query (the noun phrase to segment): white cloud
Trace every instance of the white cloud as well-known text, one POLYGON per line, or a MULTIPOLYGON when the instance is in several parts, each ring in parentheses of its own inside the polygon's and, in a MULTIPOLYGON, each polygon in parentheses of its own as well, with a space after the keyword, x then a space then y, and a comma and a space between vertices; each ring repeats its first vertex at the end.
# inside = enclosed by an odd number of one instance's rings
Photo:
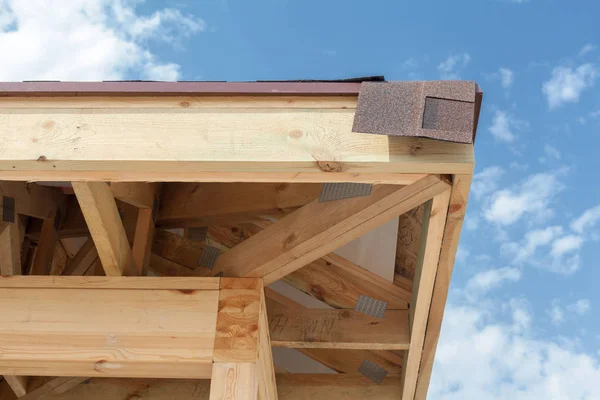
POLYGON ((561 106, 566 103, 571 102, 578 102, 581 94, 584 90, 593 87, 599 75, 599 71, 594 64, 587 63, 574 68, 563 66, 559 66, 553 69, 551 78, 543 84, 542 90, 547 98, 548 104, 550 109, 554 109, 561 106))
POLYGON ((470 55, 467 53, 460 54, 452 54, 445 60, 438 65, 438 70, 442 79, 447 79, 451 80, 460 78, 460 73, 469 63, 471 59, 470 55))
POLYGON ((484 169, 480 172, 476 173, 473 178, 471 189, 472 193, 478 198, 488 194, 496 190, 499 181, 505 172, 501 167, 497 166, 492 166, 484 169))
POLYGON ((503 88, 507 89, 511 87, 513 83, 514 78, 514 74, 513 71, 507 68, 499 68, 498 72, 502 86, 503 88))
POLYGON ((591 303, 589 299, 579 299, 574 303, 567 306, 567 310, 576 314, 580 316, 582 316, 588 313, 591 308, 591 303))
POLYGON ((515 282, 521 279, 521 272, 518 268, 504 267, 505 268, 491 269, 478 273, 469 280, 467 284, 467 292, 477 291, 478 292, 487 292, 502 285, 504 282, 515 282))
POLYGON ((571 229, 577 233, 581 234, 585 231, 594 227, 600 220, 600 205, 598 205, 585 211, 581 216, 574 220, 571 224, 571 229))
POLYGON ((544 151, 545 155, 549 158, 554 158, 552 159, 560 160, 561 156, 561 154, 559 150, 552 146, 548 144, 547 143, 544 147, 544 151))
POLYGON ((579 52, 579 56, 583 56, 597 49, 597 46, 593 44, 589 43, 585 45, 584 45, 579 52))
POLYGON ((552 211, 549 207, 551 199, 563 188, 555 174, 549 173, 540 173, 528 177, 519 185, 510 189, 504 189, 494 192, 491 196, 483 212, 484 218, 489 221, 502 225, 510 225, 515 223, 522 217, 526 215, 531 215, 539 219, 551 215, 552 211))
POLYGON ((500 110, 496 110, 489 130, 496 140, 509 143, 513 142, 516 138, 515 131, 522 131, 528 128, 528 123, 518 119, 508 113, 508 112, 500 110))
POLYGON ((567 254, 572 253, 580 249, 583 243, 583 238, 579 236, 575 235, 567 235, 555 240, 552 244, 551 253, 552 257, 562 257, 567 254))
POLYGON ((206 25, 200 19, 185 15, 175 9, 168 8, 159 10, 148 16, 138 14, 136 8, 137 0, 76 0, 61 2, 60 6, 46 0, 30 0, 26 1, 8 0, 0 3, 0 54, 11 54, 0 64, 0 80, 9 81, 32 80, 115 80, 127 78, 161 80, 175 80, 179 78, 179 65, 161 62, 150 48, 150 43, 157 40, 168 41, 171 45, 178 37, 186 37, 204 30, 206 25))
POLYGON ((551 320, 553 324, 558 325, 564 322, 565 317, 563 308, 560 305, 559 301, 555 299, 556 300, 553 300, 551 308, 547 311, 547 313, 551 320))

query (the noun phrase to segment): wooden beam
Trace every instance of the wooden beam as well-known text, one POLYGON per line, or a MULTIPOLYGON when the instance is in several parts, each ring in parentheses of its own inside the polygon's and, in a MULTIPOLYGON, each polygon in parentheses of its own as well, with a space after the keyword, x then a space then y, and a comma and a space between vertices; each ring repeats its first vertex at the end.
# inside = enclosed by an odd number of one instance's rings
POLYGON ((30 390, 25 396, 21 397, 21 400, 49 400, 63 394, 89 379, 85 377, 58 377, 54 378, 36 377, 31 379, 30 390))
POLYGON ((258 400, 278 400, 277 386, 275 372, 275 367, 272 352, 272 343, 270 335, 269 322, 269 317, 267 313, 267 305, 264 288, 261 281, 260 294, 260 305, 258 331, 258 344, 257 363, 258 400))
POLYGON ((111 191, 114 197, 115 198, 139 208, 144 208, 153 209, 159 190, 159 184, 155 183, 137 182, 112 182, 110 186, 111 191))
POLYGON ((16 222, 7 224, 4 230, 0 235, 0 275, 20 275, 22 272, 21 257, 21 245, 19 229, 19 223, 17 220, 16 222))
POLYGON ((73 182, 73 187, 80 204, 103 266, 107 275, 137 275, 137 271, 130 246, 122 222, 109 186, 103 182, 73 182))
POLYGON ((18 399, 15 393, 11 387, 6 379, 2 377, 0 377, 0 399, 5 400, 14 400, 18 399))
POLYGON ((269 308, 269 324, 271 333, 272 345, 278 347, 304 348, 353 349, 380 350, 407 350, 409 345, 408 310, 387 310, 383 319, 369 316, 354 310, 290 310, 284 307, 278 307, 276 303, 270 303, 269 308))
MULTIPOLYGON (((21 214, 41 219, 48 219, 53 218, 57 205, 64 209, 65 196, 55 188, 44 187, 33 183, 0 181, 0 201, 3 202, 3 198, 7 197, 14 200, 14 210, 16 214, 21 214)), ((4 207, 4 203, 0 203, 0 206, 4 207)))
MULTIPOLYGON (((85 219, 75 196, 66 196, 66 209, 59 234, 61 238, 81 237, 89 235, 89 231, 85 221, 85 219)), ((27 231, 26 233, 29 238, 35 241, 39 240, 43 223, 43 221, 38 219, 32 219, 28 225, 27 231)))
POLYGON ((413 399, 415 395, 419 370, 423 351, 423 347, 436 275, 440 258, 440 253, 450 198, 450 189, 435 197, 425 205, 419 253, 412 295, 411 307, 409 315, 410 327, 410 346, 404 360, 402 380, 402 391, 404 399, 413 399))
POLYGON ((205 270, 206 276, 211 276, 214 274, 209 269, 200 267, 198 263, 206 246, 205 242, 196 241, 184 238, 174 233, 159 229, 155 233, 152 249, 153 253, 175 263, 179 264, 192 270, 200 268, 205 270))
POLYGON ((70 98, 72 108, 64 108, 66 98, 44 101, 45 113, 31 112, 39 106, 37 98, 22 99, 8 98, 3 100, 3 112, 0 116, 0 137, 11 138, 0 143, 0 170, 5 180, 100 180, 123 181, 303 182, 361 181, 406 184, 405 174, 454 173, 470 173, 473 165, 473 146, 418 138, 363 134, 351 132, 356 110, 346 107, 330 108, 331 96, 322 96, 323 108, 303 109, 289 106, 287 100, 270 97, 270 103, 257 107, 254 103, 232 97, 214 108, 207 106, 217 104, 212 96, 196 97, 195 104, 204 103, 206 107, 188 107, 189 102, 174 100, 172 104, 187 104, 182 106, 158 109, 154 105, 165 101, 158 98, 141 97, 132 100, 130 107, 123 107, 121 100, 112 98, 100 108, 91 109, 79 98, 70 98))
MULTIPOLYGON (((400 379, 398 375, 389 374, 380 385, 359 374, 277 374, 279 400, 362 400, 366 399, 389 400, 400 400, 400 379)), ((88 384, 78 386, 61 396, 59 400, 100 400, 123 399, 134 400, 138 398, 157 400, 208 400, 211 380, 135 379, 91 378, 88 384)))
MULTIPOLYGON (((3 345, 0 360, 0 375, 135 377, 209 378, 211 374, 219 297, 220 279, 214 278, 73 277, 50 276, 22 276, 0 278, 0 309, 4 310, 0 315, 0 341, 3 345)), ((220 310, 230 312, 238 318, 249 293, 241 297, 229 296, 220 310)), ((219 327, 225 332, 240 332, 241 324, 234 320, 229 327, 223 324, 219 327)), ((252 320, 240 318, 248 326, 257 326, 257 318, 252 320)), ((242 343, 233 339, 227 343, 242 343)), ((236 357, 235 351, 228 356, 236 357)))
POLYGON ((149 270, 160 276, 173 277, 193 276, 198 277, 209 277, 213 276, 211 271, 209 269, 200 267, 195 269, 191 269, 166 259, 156 254, 151 254, 149 266, 149 270))
POLYGON ((215 224, 237 222, 255 218, 259 215, 279 214, 281 209, 292 209, 305 205, 320 196, 322 184, 253 183, 170 183, 165 185, 161 201, 161 207, 158 217, 157 224, 162 227, 205 226, 215 224))
POLYGON ((419 247, 422 222, 424 209, 424 205, 420 205, 399 216, 398 233, 395 264, 395 273, 411 281, 413 280, 416 267, 419 247))
POLYGON ((62 211, 58 208, 56 208, 54 214, 51 218, 44 220, 34 260, 31 268, 30 275, 49 275, 51 271, 54 255, 59 238, 58 232, 59 230, 62 218, 62 211))
POLYGON ((213 367, 210 388, 210 400, 255 400, 257 395, 256 372, 256 365, 253 363, 215 363, 213 367))
POLYGON ((462 225, 466 211, 472 175, 454 175, 447 220, 445 226, 444 236, 430 309, 420 370, 415 398, 419 400, 425 400, 426 398, 434 362, 434 358, 439 337, 455 259, 458 247, 462 225))
POLYGON ((94 242, 92 238, 89 238, 70 261, 67 264, 63 271, 63 275, 83 276, 88 270, 92 265, 98 257, 98 253, 94 242))
POLYGON ((140 209, 138 216, 132 250, 132 254, 138 274, 144 275, 148 268, 150 260, 155 228, 154 214, 152 209, 140 209))
POLYGON ((23 397, 27 392, 28 376, 13 376, 7 375, 3 377, 12 389, 17 397, 23 397))
POLYGON ((327 202, 314 201, 282 219, 272 226, 253 236, 219 257, 215 266, 215 273, 223 272, 224 276, 262 277, 267 285, 321 257, 367 232, 383 224, 395 216, 405 212, 449 188, 446 182, 435 176, 429 176, 405 187, 381 185, 374 186, 370 196, 327 202))

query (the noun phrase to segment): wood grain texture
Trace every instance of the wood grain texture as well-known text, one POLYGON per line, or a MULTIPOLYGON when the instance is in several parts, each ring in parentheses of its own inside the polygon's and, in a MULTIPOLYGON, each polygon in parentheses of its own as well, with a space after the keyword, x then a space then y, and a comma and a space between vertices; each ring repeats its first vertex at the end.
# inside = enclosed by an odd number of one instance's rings
POLYGON ((114 198, 139 208, 145 208, 152 209, 155 201, 158 197, 160 189, 160 185, 156 183, 136 182, 115 182, 110 185, 111 192, 113 193, 114 198))
POLYGON ((43 289, 47 288, 54 289, 125 289, 148 290, 219 290, 220 286, 220 278, 212 277, 195 278, 173 277, 134 277, 68 276, 0 276, 0 289, 11 288, 9 289, 22 288, 34 289, 37 288, 43 289))
POLYGON ((269 317, 267 313, 267 304, 264 289, 261 282, 261 287, 259 288, 260 302, 258 338, 258 349, 256 365, 257 367, 258 391, 258 400, 278 400, 277 386, 275 372, 275 367, 273 359, 272 348, 269 325, 269 317))
POLYGON ((0 114, 0 169, 6 179, 34 180, 47 178, 51 170, 55 180, 119 180, 144 181, 149 176, 158 181, 182 181, 181 177, 192 171, 195 179, 204 173, 207 180, 226 181, 211 174, 217 170, 229 175, 233 182, 248 179, 261 182, 261 172, 273 177, 278 172, 280 181, 296 177, 298 173, 328 175, 328 181, 340 181, 353 174, 380 174, 385 181, 385 174, 410 173, 469 173, 473 164, 472 146, 424 139, 353 133, 354 109, 273 109, 268 106, 263 109, 199 109, 190 107, 158 110, 152 107, 131 109, 88 109, 78 108, 48 108, 41 112, 33 112, 29 107, 4 109, 0 114))
POLYGON ((147 271, 150 261, 155 229, 155 223, 152 209, 143 208, 139 210, 132 249, 132 254, 138 274, 143 275, 147 271))
POLYGON ((64 208, 65 196, 55 188, 51 188, 38 185, 34 183, 0 181, 0 199, 5 196, 15 199, 15 210, 17 214, 21 214, 41 219, 48 219, 53 217, 57 206, 64 208))
POLYGON ((435 353, 440 333, 448 293, 462 226, 466 210, 472 177, 472 175, 455 175, 453 181, 450 202, 440 257, 430 309, 420 370, 415 398, 419 400, 425 400, 426 398, 434 362, 435 353))
POLYGON ((157 229, 154 236, 152 251, 155 254, 163 258, 193 270, 199 269, 204 270, 205 276, 212 276, 213 272, 211 270, 199 266, 199 261, 206 246, 205 243, 184 238, 174 233, 161 229, 157 229))
POLYGON ((57 208, 49 219, 44 220, 34 260, 31 268, 30 275, 49 275, 51 271, 55 251, 59 240, 58 229, 59 229, 62 217, 62 212, 57 212, 58 208, 57 208))
POLYGON ((447 183, 434 176, 429 176, 405 187, 383 185, 374 186, 370 196, 321 203, 316 200, 283 218, 273 225, 248 239, 219 257, 215 266, 215 273, 223 272, 225 276, 262 277, 267 285, 323 256, 367 232, 383 224, 398 214, 405 212, 445 190, 450 187, 447 183))
MULTIPOLYGON (((147 290, 125 289, 63 289, 56 286, 52 288, 1 288, 0 293, 0 309, 4 310, 0 317, 0 339, 3 355, 0 359, 0 373, 9 375, 66 376, 164 377, 183 378, 207 378, 210 374, 215 337, 218 290, 169 290, 159 289, 147 290)), ((88 280, 92 278, 66 277, 50 277, 59 280, 88 280)))
POLYGON ((257 398, 256 367, 255 363, 214 363, 210 386, 210 400, 254 400, 257 398))
POLYGON ((89 228, 103 266, 107 275, 117 276, 122 275, 137 275, 137 270, 135 266, 129 242, 115 202, 109 187, 105 182, 73 182, 73 187, 89 228))
POLYGON ((217 223, 235 223, 254 218, 258 215, 266 215, 277 214, 283 209, 293 209, 304 205, 319 197, 322 184, 250 183, 169 183, 164 187, 157 224, 162 227, 201 226, 206 226, 217 223))
POLYGON ((450 189, 438 195, 425 205, 418 260, 414 281, 413 297, 409 314, 410 326, 410 346, 404 360, 402 382, 403 398, 414 399, 418 378, 433 291, 440 258, 440 254, 450 199, 450 189))
POLYGON ((383 319, 369 316, 354 310, 290 310, 283 307, 278 307, 276 303, 271 303, 269 309, 269 323, 271 335, 272 345, 279 347, 303 348, 355 349, 378 350, 408 350, 409 343, 408 310, 387 310, 383 319))
POLYGON ((395 273, 411 281, 413 280, 416 267, 422 221, 424 206, 420 205, 399 216, 399 221, 397 245, 396 250, 395 273))
POLYGON ((98 257, 98 253, 94 242, 92 238, 89 238, 70 261, 68 262, 63 271, 63 275, 83 276, 88 270, 92 265, 98 257))
POLYGON ((4 230, 0 235, 0 275, 21 275, 22 271, 21 256, 20 226, 18 222, 13 223, 7 223, 4 230))

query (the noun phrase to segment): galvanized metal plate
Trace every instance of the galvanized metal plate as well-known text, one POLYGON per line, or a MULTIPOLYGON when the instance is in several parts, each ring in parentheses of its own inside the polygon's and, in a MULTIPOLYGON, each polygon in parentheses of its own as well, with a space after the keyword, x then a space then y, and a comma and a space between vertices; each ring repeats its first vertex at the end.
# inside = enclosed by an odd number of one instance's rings
POLYGON ((372 190, 372 184, 356 183, 324 183, 320 196, 319 201, 324 202, 345 199, 370 195, 372 190))
POLYGON ((368 360, 364 360, 360 367, 358 371, 360 373, 374 382, 378 384, 381 384, 387 375, 387 371, 378 365, 368 360))
POLYGON ((364 313, 364 314, 378 318, 383 318, 388 306, 387 302, 363 295, 360 295, 357 302, 355 309, 357 311, 364 313))
POLYGON ((212 270, 215 265, 217 260, 221 253, 220 249, 212 246, 207 245, 204 249, 202 253, 198 262, 199 266, 207 268, 212 270))

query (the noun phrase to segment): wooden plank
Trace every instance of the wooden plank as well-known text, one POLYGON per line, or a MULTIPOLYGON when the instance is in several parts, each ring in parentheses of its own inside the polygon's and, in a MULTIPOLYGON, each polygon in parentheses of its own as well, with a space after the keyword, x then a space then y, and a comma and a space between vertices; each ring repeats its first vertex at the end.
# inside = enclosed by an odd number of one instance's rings
POLYGON ((425 400, 426 398, 434 362, 434 358, 439 337, 454 264, 459 242, 461 229, 466 211, 472 175, 456 175, 453 180, 453 184, 441 252, 429 314, 422 359, 415 398, 419 400, 425 400))
POLYGON ((21 245, 19 229, 19 222, 14 223, 8 223, 4 230, 0 235, 0 275, 21 275, 22 271, 21 258, 21 245))
POLYGON ((27 392, 28 376, 15 376, 5 375, 4 378, 15 394, 19 398, 24 396, 27 392))
POLYGON ((272 352, 272 343, 270 335, 269 322, 269 317, 267 313, 267 304, 264 289, 261 282, 261 287, 259 288, 260 296, 260 311, 258 325, 258 347, 257 362, 258 400, 278 400, 277 386, 275 373, 275 369, 272 352))
POLYGON ((387 310, 383 319, 369 316, 354 310, 290 310, 283 307, 278 307, 276 303, 270 303, 269 308, 269 323, 271 335, 272 345, 279 347, 302 348, 355 349, 380 350, 407 350, 409 345, 408 310, 387 310))
POLYGON ((446 182, 435 176, 428 176, 409 186, 401 187, 384 185, 374 186, 370 196, 321 203, 317 199, 282 219, 267 229, 253 236, 219 257, 215 266, 215 273, 223 272, 224 276, 262 277, 267 285, 321 257, 367 232, 383 224, 395 216, 405 212, 449 188, 446 182))
MULTIPOLYGON (((66 289, 54 288, 1 288, 0 293, 0 340, 2 344, 2 356, 0 360, 0 373, 6 375, 61 376, 161 377, 184 378, 209 378, 215 337, 217 308, 219 295, 218 290, 189 290, 155 289, 151 290, 121 289, 66 289)), ((91 278, 67 277, 51 277, 60 280, 82 280, 91 278)))
POLYGON ((54 255, 59 238, 58 232, 62 217, 62 212, 57 208, 51 218, 44 220, 34 260, 31 268, 30 275, 49 275, 51 271, 54 255))
POLYGON ((214 363, 210 386, 210 400, 252 400, 256 399, 256 365, 253 363, 214 363))
POLYGON ((414 287, 412 294, 413 298, 409 315, 410 327, 410 346, 404 360, 402 380, 403 399, 414 399, 425 336, 434 286, 440 258, 440 253, 450 198, 450 189, 435 197, 425 205, 419 253, 415 274, 414 287))
POLYGON ((205 180, 212 181, 296 181, 310 175, 321 181, 344 181, 361 179, 399 184, 397 173, 470 173, 473 163, 473 146, 425 139, 364 134, 352 132, 355 111, 351 109, 274 109, 268 106, 263 109, 249 108, 206 109, 186 108, 158 110, 154 107, 129 109, 87 109, 81 106, 73 108, 48 108, 42 113, 32 112, 29 105, 24 108, 3 108, 0 117, 0 169, 5 179, 33 180, 48 179, 62 180, 165 181, 205 180), (192 136, 198 139, 190 142, 192 136))
POLYGON ((81 276, 85 274, 98 257, 98 253, 94 242, 92 238, 89 238, 79 250, 76 254, 67 264, 63 272, 63 275, 81 276))
POLYGON ((155 229, 155 224, 152 209, 140 209, 138 215, 133 244, 132 249, 132 254, 138 274, 143 276, 149 265, 155 229))
POLYGON ((109 186, 103 182, 74 182, 73 186, 93 239, 106 274, 114 276, 123 275, 137 275, 136 269, 131 250, 122 222, 109 186))
MULTIPOLYGON (((389 400, 400 400, 400 379, 398 375, 388 375, 380 385, 359 374, 277 374, 279 400, 362 400, 366 399, 389 400)), ((210 380, 170 380, 92 378, 88 384, 80 385, 68 392, 55 398, 55 400, 100 400, 123 399, 134 400, 140 398, 147 400, 209 400, 210 380)))
POLYGON ((213 224, 236 222, 252 219, 259 215, 269 215, 278 213, 283 209, 292 209, 305 205, 320 196, 322 184, 254 183, 170 183, 165 185, 161 201, 161 206, 156 225, 163 227, 199 226, 207 226, 213 224))
POLYGON ((176 277, 103 277, 97 276, 93 277, 75 276, 0 276, 0 289, 9 288, 38 288, 42 289, 46 288, 67 289, 125 289, 148 290, 219 290, 220 286, 220 278, 206 277, 202 278, 176 277))
POLYGON ((150 255, 149 271, 151 271, 159 276, 172 277, 212 277, 213 275, 209 269, 200 267, 195 269, 191 269, 166 259, 155 254, 150 255))
MULTIPOLYGON (((82 212, 75 196, 66 196, 66 209, 59 234, 60 238, 68 238, 89 236, 89 231, 82 212)), ((39 240, 43 223, 43 221, 38 219, 32 219, 28 225, 27 232, 26 231, 27 236, 35 241, 39 240)))
POLYGON ((417 258, 419 247, 424 206, 421 205, 399 216, 399 221, 395 267, 395 273, 411 281, 413 280, 417 262, 417 258))
POLYGON ((15 393, 8 383, 5 378, 0 377, 0 399, 5 400, 16 400, 17 398, 16 394, 15 393))
POLYGON ((25 400, 48 400, 53 399, 62 394, 67 392, 73 388, 89 379, 85 377, 68 377, 46 378, 36 377, 38 378, 32 378, 31 386, 35 387, 28 393, 20 399, 25 400))
MULTIPOLYGON (((159 229, 155 233, 152 249, 153 253, 175 263, 179 264, 193 270, 200 268, 199 261, 206 245, 205 243, 184 238, 174 233, 159 229)), ((203 267, 207 276, 212 276, 213 272, 203 267)))
POLYGON ((159 184, 155 183, 137 182, 114 182, 109 186, 114 197, 115 198, 139 208, 145 208, 152 209, 157 198, 157 194, 159 191, 159 184))
POLYGON ((54 188, 44 187, 33 183, 0 181, 0 202, 4 196, 9 197, 14 199, 15 210, 16 214, 21 214, 43 219, 53 218, 56 207, 59 205, 64 209, 65 196, 59 191, 54 188))

